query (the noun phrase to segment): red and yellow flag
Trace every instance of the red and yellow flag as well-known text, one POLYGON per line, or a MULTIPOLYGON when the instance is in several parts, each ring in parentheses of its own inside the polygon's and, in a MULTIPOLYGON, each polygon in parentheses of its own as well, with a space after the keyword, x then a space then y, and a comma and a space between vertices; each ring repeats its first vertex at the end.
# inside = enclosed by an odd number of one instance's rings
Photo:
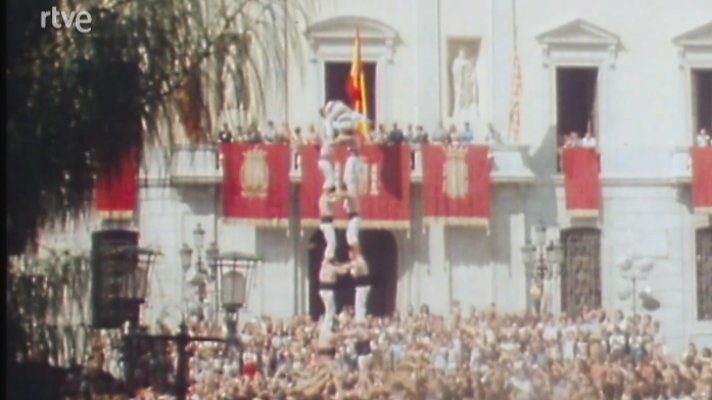
MULTIPOLYGON (((362 62, 361 51, 360 33, 358 27, 356 27, 353 58, 350 73, 346 82, 346 93, 349 99, 351 108, 367 117, 368 114, 368 107, 366 93, 365 79, 362 62)), ((357 129, 360 133, 365 143, 369 143, 368 123, 359 123, 357 129)))

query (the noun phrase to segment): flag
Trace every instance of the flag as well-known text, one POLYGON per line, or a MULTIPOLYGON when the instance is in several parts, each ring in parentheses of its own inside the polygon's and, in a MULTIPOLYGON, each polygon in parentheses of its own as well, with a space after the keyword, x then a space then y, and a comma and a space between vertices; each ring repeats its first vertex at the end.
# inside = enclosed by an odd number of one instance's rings
POLYGON ((510 141, 516 144, 519 140, 520 122, 520 114, 522 90, 522 81, 520 60, 517 47, 515 41, 514 50, 514 60, 512 73, 511 90, 512 90, 511 97, 512 95, 509 117, 509 127, 510 141))
MULTIPOLYGON (((366 92, 365 79, 362 62, 360 36, 359 28, 356 26, 353 58, 350 72, 346 82, 346 94, 349 99, 351 108, 355 111, 360 113, 366 117, 368 114, 368 106, 366 98, 366 92)), ((356 130, 361 133, 364 142, 369 143, 368 127, 368 123, 359 123, 356 130)))

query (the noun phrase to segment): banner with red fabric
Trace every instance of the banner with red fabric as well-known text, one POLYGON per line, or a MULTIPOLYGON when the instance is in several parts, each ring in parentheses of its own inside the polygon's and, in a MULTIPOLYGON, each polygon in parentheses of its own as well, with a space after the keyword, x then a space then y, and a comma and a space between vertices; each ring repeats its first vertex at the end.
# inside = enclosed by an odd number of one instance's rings
POLYGON ((693 147, 690 151, 692 166, 692 203, 695 213, 712 215, 712 147, 693 147))
POLYGON ((94 205, 99 217, 103 219, 132 219, 136 206, 136 201, 138 190, 138 179, 137 179, 139 164, 138 151, 129 151, 121 160, 120 166, 115 170, 98 174, 95 184, 95 190, 94 205))
POLYGON ((423 164, 422 189, 423 217, 426 224, 441 221, 448 225, 463 226, 478 226, 489 227, 489 221, 491 209, 491 188, 489 154, 489 148, 485 146, 454 146, 424 145, 422 149, 423 164))
POLYGON ((225 143, 220 145, 220 149, 223 168, 222 203, 222 217, 243 220, 256 225, 266 227, 288 227, 290 203, 290 183, 289 179, 290 165, 290 147, 286 144, 247 144, 225 143))
MULTIPOLYGON (((408 229, 410 225, 410 147, 403 145, 386 146, 372 145, 360 146, 359 212, 361 219, 361 227, 367 229, 408 229)), ((320 218, 318 206, 318 200, 322 193, 323 177, 317 165, 319 157, 319 149, 315 146, 302 146, 300 150, 301 181, 300 188, 300 212, 302 226, 310 227, 318 226, 320 218)), ((332 158, 336 176, 341 177, 347 156, 347 149, 343 146, 335 146, 332 158)), ((346 214, 339 201, 334 205, 334 218, 336 226, 345 226, 346 214)))
POLYGON ((587 218, 595 218, 599 216, 601 197, 599 158, 598 149, 590 148, 564 148, 562 154, 562 162, 564 177, 566 208, 570 217, 587 218))

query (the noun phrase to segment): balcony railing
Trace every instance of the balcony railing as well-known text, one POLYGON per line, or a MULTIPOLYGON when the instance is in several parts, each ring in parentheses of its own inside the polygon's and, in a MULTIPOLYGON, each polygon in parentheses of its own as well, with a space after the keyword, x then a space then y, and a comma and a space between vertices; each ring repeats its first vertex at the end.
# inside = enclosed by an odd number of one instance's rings
MULTIPOLYGON (((217 184, 222 182, 223 173, 217 146, 211 145, 203 145, 179 148, 175 150, 170 161, 170 176, 172 184, 217 184)), ((534 175, 529 167, 527 146, 501 145, 493 145, 490 150, 493 183, 524 183, 534 179, 534 175)), ((413 146, 411 153, 411 182, 418 183, 422 180, 423 162, 422 152, 418 146, 413 146)), ((300 153, 295 150, 291 155, 290 180, 296 183, 300 182, 302 177, 300 153)))
POLYGON ((171 173, 171 182, 175 184, 216 184, 222 182, 222 167, 216 145, 200 145, 198 146, 181 147, 175 150, 172 156, 170 169, 171 173))

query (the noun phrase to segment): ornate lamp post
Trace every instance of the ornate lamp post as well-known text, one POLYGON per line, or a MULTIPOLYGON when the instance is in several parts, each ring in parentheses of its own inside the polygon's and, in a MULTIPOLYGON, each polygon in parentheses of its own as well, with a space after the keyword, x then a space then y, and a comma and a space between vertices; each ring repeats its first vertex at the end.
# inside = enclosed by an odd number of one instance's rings
POLYGON ((626 289, 619 291, 618 296, 620 300, 632 299, 633 315, 638 315, 638 307, 637 298, 640 294, 638 291, 638 283, 647 279, 654 266, 654 260, 647 258, 638 258, 627 256, 620 260, 616 265, 619 270, 621 278, 631 283, 626 289))
POLYGON ((205 266, 204 255, 208 265, 214 264, 214 259, 217 253, 217 248, 214 243, 208 249, 204 251, 204 245, 205 231, 199 223, 193 232, 194 246, 197 257, 194 268, 192 262, 193 254, 194 250, 185 243, 180 251, 180 256, 183 273, 183 281, 182 285, 184 308, 186 308, 187 299, 185 294, 186 284, 189 284, 195 288, 198 299, 198 317, 204 319, 205 302, 207 299, 207 285, 213 276, 205 266))
POLYGON ((547 246, 546 236, 547 228, 542 222, 535 228, 534 243, 528 240, 521 249, 522 253, 522 258, 526 271, 527 277, 534 280, 534 285, 528 294, 533 297, 535 309, 539 312, 541 307, 541 298, 543 294, 544 283, 550 273, 553 275, 558 272, 556 268, 563 260, 563 248, 559 242, 550 241, 547 246))
POLYGON ((535 229, 534 244, 528 240, 522 248, 522 257, 528 276, 544 279, 548 272, 554 273, 557 266, 563 262, 563 248, 559 242, 550 241, 548 246, 546 242, 546 233, 547 229, 541 222, 535 229))
POLYGON ((215 246, 214 264, 216 272, 219 272, 219 278, 215 280, 216 286, 216 293, 220 292, 222 308, 225 314, 225 321, 229 339, 235 339, 237 330, 236 328, 239 315, 239 311, 244 305, 247 299, 248 281, 253 268, 258 261, 255 257, 238 252, 232 252, 220 254, 215 246))

